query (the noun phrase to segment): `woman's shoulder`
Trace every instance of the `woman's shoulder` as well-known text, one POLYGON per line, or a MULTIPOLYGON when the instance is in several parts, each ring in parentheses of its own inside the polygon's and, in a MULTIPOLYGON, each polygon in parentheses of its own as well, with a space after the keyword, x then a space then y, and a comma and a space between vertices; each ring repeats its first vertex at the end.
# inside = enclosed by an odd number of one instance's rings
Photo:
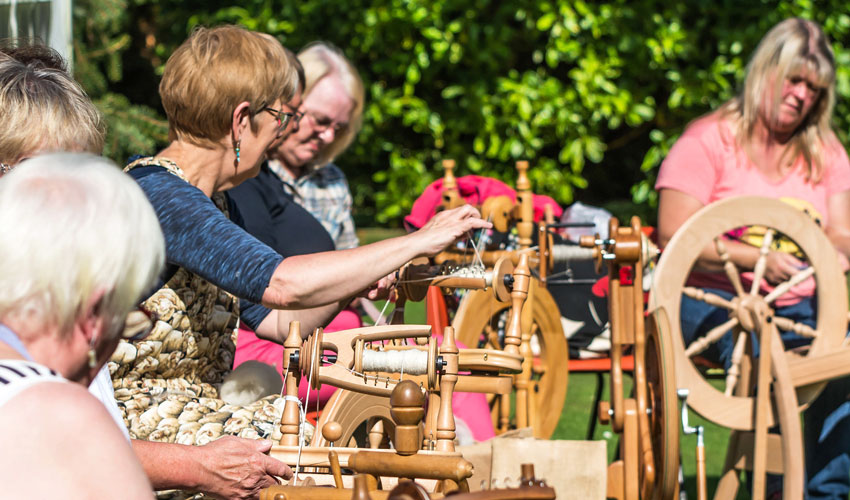
POLYGON ((683 138, 695 139, 705 143, 712 143, 717 142, 727 144, 734 139, 735 134, 733 121, 718 111, 716 111, 697 118, 688 125, 682 135, 683 138))

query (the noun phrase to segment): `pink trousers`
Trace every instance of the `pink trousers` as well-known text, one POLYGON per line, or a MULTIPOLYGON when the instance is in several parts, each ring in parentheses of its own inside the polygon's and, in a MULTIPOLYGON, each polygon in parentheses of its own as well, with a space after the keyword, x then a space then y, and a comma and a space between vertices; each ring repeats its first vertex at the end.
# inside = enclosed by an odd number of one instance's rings
MULTIPOLYGON (((484 394, 456 392, 453 397, 452 404, 456 418, 460 418, 468 426, 477 442, 492 438, 495 434, 490 415, 490 409, 484 394)), ((283 357, 283 346, 257 337, 255 333, 245 325, 240 325, 234 361, 234 368, 249 360, 256 360, 274 366, 282 377, 283 357)), ((358 314, 352 309, 347 308, 339 313, 324 330, 329 332, 362 327, 362 322, 358 314)), ((316 404, 322 408, 337 388, 324 384, 317 393, 311 392, 307 411, 314 409, 316 404)), ((299 399, 306 401, 308 385, 304 379, 299 384, 299 399)), ((458 347, 464 348, 459 342, 458 347)))

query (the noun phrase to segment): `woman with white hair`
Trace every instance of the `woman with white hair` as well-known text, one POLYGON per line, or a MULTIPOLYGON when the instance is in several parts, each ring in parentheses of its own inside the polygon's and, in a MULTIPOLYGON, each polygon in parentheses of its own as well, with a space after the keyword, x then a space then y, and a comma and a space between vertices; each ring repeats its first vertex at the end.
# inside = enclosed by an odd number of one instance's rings
POLYGON ((305 80, 302 103, 297 110, 301 115, 297 128, 269 152, 269 167, 281 180, 297 202, 303 206, 319 220, 332 237, 337 249, 356 248, 358 242, 351 213, 352 200, 345 174, 333 163, 334 159, 348 148, 361 128, 365 97, 363 83, 357 71, 340 49, 326 42, 314 42, 305 47, 297 56, 304 70, 305 80))
MULTIPOLYGON (((660 242, 664 245, 690 216, 711 202, 732 196, 753 195, 781 198, 806 211, 821 225, 845 263, 850 255, 850 159, 830 126, 835 98, 835 59, 828 40, 816 22, 793 17, 776 25, 763 37, 750 61, 742 92, 713 112, 692 122, 671 150, 660 169, 656 186, 660 193, 658 225, 660 242)), ((805 414, 807 498, 847 498, 850 493, 850 429, 847 379, 832 382, 805 414)), ((682 332, 687 344, 706 334, 710 329, 728 319, 722 310, 684 296, 682 300, 682 332)), ((815 326, 814 280, 810 278, 776 299, 777 315, 815 326)), ((731 284, 723 277, 722 261, 712 244, 702 250, 697 270, 690 275, 689 284, 731 299, 731 284)), ((806 263, 784 248, 769 251, 761 289, 766 292, 798 272, 806 263)), ((728 236, 726 243, 731 261, 743 272, 744 287, 750 286, 751 272, 759 256, 759 246, 736 234, 728 236)), ((729 332, 718 344, 717 361, 729 365, 734 341, 729 332)), ((807 344, 810 340, 790 332, 781 332, 786 348, 807 344)))
POLYGON ((125 330, 125 319, 155 280, 164 262, 164 242, 155 214, 138 186, 107 160, 91 155, 61 154, 34 158, 0 179, 0 254, 0 361, 0 439, 4 451, 0 455, 0 479, 5 497, 14 498, 56 496, 56 484, 61 485, 62 495, 71 498, 105 498, 119 493, 124 498, 151 498, 151 487, 130 445, 103 405, 84 389, 113 352, 124 331, 141 336, 150 331, 150 320, 145 327, 125 330))

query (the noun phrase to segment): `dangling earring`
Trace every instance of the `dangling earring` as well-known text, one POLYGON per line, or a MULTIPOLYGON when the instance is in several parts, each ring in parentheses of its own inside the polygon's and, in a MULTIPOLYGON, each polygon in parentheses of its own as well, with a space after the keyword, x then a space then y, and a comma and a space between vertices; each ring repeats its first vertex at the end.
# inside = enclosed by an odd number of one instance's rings
POLYGON ((241 140, 237 140, 234 149, 236 157, 235 162, 235 167, 237 168, 239 167, 240 159, 240 152, 241 140))
POLYGON ((90 344, 90 348, 88 352, 88 367, 94 369, 97 365, 97 357, 94 345, 95 341, 94 337, 93 337, 90 344))

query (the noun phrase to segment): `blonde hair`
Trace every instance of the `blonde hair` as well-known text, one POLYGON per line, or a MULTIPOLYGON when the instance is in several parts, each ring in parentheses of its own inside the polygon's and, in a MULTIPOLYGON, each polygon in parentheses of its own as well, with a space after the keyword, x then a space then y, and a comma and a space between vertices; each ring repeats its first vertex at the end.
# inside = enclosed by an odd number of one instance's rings
POLYGON ((364 86, 359 74, 351 62, 347 59, 339 48, 327 42, 314 42, 305 47, 297 56, 303 67, 306 78, 306 83, 304 93, 305 98, 320 80, 327 77, 333 77, 339 80, 353 102, 351 113, 348 125, 345 129, 335 136, 334 141, 324 147, 309 164, 317 166, 324 166, 345 150, 353 141, 362 126, 362 116, 365 100, 364 86))
POLYGON ((816 84, 822 89, 811 109, 792 137, 790 152, 792 158, 802 155, 806 169, 806 179, 814 183, 819 182, 823 174, 824 147, 837 141, 830 124, 835 101, 835 64, 833 52, 825 35, 819 26, 812 21, 799 18, 790 18, 774 26, 761 40, 747 67, 747 74, 742 92, 722 106, 719 113, 732 121, 737 131, 736 141, 743 146, 751 141, 758 121, 764 116, 774 120, 781 102, 781 89, 786 79, 806 71, 813 75, 816 84), (772 103, 764 103, 765 95, 773 95, 772 103))
POLYGON ((24 156, 39 151, 51 151, 72 150, 98 153, 102 151, 105 132, 105 125, 101 115, 79 84, 63 70, 45 66, 37 58, 24 63, 4 53, 0 59, 0 106, 4 118, 3 129, 0 135, 0 162, 14 165, 24 156))
MULTIPOLYGON (((169 140, 182 140, 204 147, 215 147, 230 131, 233 110, 242 102, 250 102, 250 111, 253 117, 266 106, 271 106, 277 99, 287 103, 293 96, 297 87, 297 73, 288 60, 282 45, 272 36, 255 32, 236 26, 227 25, 214 28, 197 27, 190 36, 168 59, 159 88, 160 97, 169 122, 169 140)), ((256 122, 252 120, 252 127, 256 130, 256 122)))
POLYGON ((121 332, 127 314, 151 288, 164 263, 164 241, 155 212, 136 183, 107 159, 89 154, 62 153, 39 156, 27 161, 0 179, 0 226, 3 230, 0 246, 0 321, 17 320, 35 321, 37 327, 55 326, 63 333, 68 332, 99 293, 104 293, 97 310, 108 323, 108 334, 113 336, 121 332))

